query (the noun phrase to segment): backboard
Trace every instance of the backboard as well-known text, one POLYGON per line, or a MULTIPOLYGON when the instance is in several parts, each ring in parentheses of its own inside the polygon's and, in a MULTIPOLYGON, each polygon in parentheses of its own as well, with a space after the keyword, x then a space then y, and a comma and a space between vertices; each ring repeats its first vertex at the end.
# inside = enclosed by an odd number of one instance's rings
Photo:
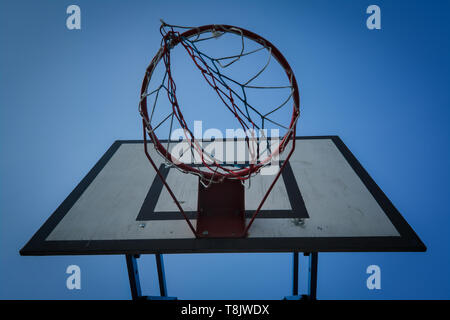
MULTIPOLYGON (((426 247, 338 136, 296 137, 296 150, 251 228, 247 238, 195 238, 167 191, 145 157, 142 140, 120 140, 115 142, 87 175, 19 253, 23 255, 112 254, 228 252, 254 252, 393 251, 424 251, 426 247)), ((198 177, 182 173, 174 167, 167 167, 154 149, 150 147, 167 182, 171 186, 193 225, 195 226, 198 191, 198 177)), ((245 190, 245 214, 248 219, 256 208, 273 179, 272 175, 257 175, 251 179, 245 190)), ((225 144, 235 144, 237 140, 226 140, 225 144)))

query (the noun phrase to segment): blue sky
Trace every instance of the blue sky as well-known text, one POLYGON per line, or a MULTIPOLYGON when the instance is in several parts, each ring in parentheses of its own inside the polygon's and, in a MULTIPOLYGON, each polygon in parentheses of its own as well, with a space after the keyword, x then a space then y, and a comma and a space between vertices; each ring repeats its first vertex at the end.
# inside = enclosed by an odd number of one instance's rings
MULTIPOLYGON (((0 299, 128 299, 130 295, 124 256, 98 256, 20 257, 18 251, 65 198, 112 143, 116 139, 141 139, 141 127, 137 106, 140 87, 145 68, 159 46, 159 19, 178 25, 231 24, 251 30, 270 40, 285 54, 299 82, 303 113, 298 125, 298 135, 339 135, 429 248, 426 253, 324 253, 319 255, 318 299, 450 299, 450 224, 448 200, 450 179, 449 162, 450 79, 449 2, 436 1, 246 1, 25 1, 0 1, 0 178, 0 299), (382 272, 382 290, 372 292, 366 288, 366 267, 372 264, 380 265, 382 272), (78 264, 82 271, 82 290, 68 291, 65 285, 67 265, 78 264), (71 4, 80 5, 82 14, 82 30, 72 31, 66 29, 66 9, 71 4), (367 30, 365 23, 367 6, 376 4, 381 8, 382 30, 367 30)), ((200 254, 196 255, 166 255, 165 262, 169 294, 185 299, 278 299, 291 293, 291 254, 200 254)), ((154 257, 150 255, 140 259, 141 276, 144 294, 156 295, 158 291, 154 257)))

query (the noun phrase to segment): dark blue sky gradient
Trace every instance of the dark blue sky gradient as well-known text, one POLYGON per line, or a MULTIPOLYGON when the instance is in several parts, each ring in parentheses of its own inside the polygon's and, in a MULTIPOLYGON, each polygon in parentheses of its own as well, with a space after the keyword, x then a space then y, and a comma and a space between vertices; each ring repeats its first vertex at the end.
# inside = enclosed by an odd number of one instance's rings
MULTIPOLYGON (((115 140, 141 138, 140 118, 137 109, 139 91, 145 68, 159 47, 159 19, 179 25, 232 24, 251 30, 270 40, 285 54, 299 82, 303 112, 298 127, 298 135, 339 135, 427 245, 427 253, 325 253, 319 255, 318 299, 450 299, 450 220, 449 216, 450 70, 450 5, 447 1, 284 1, 1 1, 0 9, 0 299, 129 299, 130 295, 124 256, 104 256, 21 257, 18 252, 115 140), (82 12, 82 31, 68 31, 65 25, 66 9, 69 4, 79 4, 82 12), (380 5, 382 15, 382 30, 370 31, 365 27, 365 9, 371 4, 380 5), (71 264, 80 265, 82 273, 82 290, 70 291, 65 288, 66 267, 71 264), (382 290, 370 292, 366 287, 366 267, 372 264, 380 265, 382 273, 382 290)), ((169 294, 184 299, 279 299, 291 292, 291 254, 199 254, 164 256, 169 294)), ((139 259, 144 294, 158 295, 155 258, 150 255, 139 259)))

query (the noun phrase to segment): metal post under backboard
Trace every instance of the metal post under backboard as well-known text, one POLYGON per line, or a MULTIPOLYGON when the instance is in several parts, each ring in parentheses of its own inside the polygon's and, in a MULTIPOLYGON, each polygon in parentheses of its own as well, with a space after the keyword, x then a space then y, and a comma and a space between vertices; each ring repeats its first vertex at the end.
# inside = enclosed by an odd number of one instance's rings
POLYGON ((297 251, 293 251, 293 262, 292 266, 293 274, 293 283, 292 296, 288 296, 284 297, 284 300, 316 300, 317 294, 317 274, 318 256, 318 252, 310 253, 306 252, 303 254, 309 258, 309 265, 307 269, 308 275, 308 286, 306 294, 299 295, 299 254, 297 251))
POLYGON ((318 254, 317 252, 314 252, 310 253, 304 254, 309 256, 309 267, 308 274, 309 272, 308 283, 308 299, 311 300, 316 300, 317 298, 317 286, 318 258, 318 254))
POLYGON ((156 253, 158 254, 155 254, 156 263, 157 267, 158 277, 160 292, 161 297, 167 297, 167 290, 165 278, 164 266, 162 254, 156 253))
MULTIPOLYGON (((131 295, 133 300, 146 299, 155 300, 153 299, 161 300, 175 300, 175 297, 167 297, 167 289, 165 277, 163 258, 162 254, 157 253, 155 257, 157 269, 160 292, 160 296, 156 297, 142 296, 142 292, 139 277, 137 259, 141 255, 136 255, 126 254, 126 261, 130 285, 131 295)), ((304 253, 304 255, 309 257, 308 280, 308 293, 304 295, 299 296, 299 288, 298 284, 299 280, 299 253, 295 251, 293 254, 293 282, 292 297, 285 297, 285 299, 290 299, 298 300, 296 299, 316 300, 317 290, 317 276, 318 256, 318 252, 310 253, 304 253)))
POLYGON ((148 300, 176 300, 176 297, 167 297, 167 289, 165 279, 164 266, 162 256, 161 254, 155 254, 157 269, 159 286, 160 290, 160 296, 143 296, 140 283, 137 260, 141 255, 136 255, 126 254, 126 260, 128 273, 130 285, 131 295, 133 300, 147 299, 148 300))
POLYGON ((138 299, 142 298, 141 286, 140 285, 138 269, 137 264, 136 256, 128 254, 126 256, 126 260, 129 279, 130 283, 131 295, 133 300, 138 300, 138 299))
POLYGON ((293 296, 298 296, 298 291, 299 265, 299 257, 298 252, 294 252, 293 255, 293 296))

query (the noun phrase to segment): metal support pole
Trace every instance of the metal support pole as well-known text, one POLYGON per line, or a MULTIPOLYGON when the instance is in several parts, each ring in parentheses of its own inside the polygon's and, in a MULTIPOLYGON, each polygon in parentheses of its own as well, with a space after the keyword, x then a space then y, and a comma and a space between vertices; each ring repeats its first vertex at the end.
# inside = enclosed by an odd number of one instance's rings
POLYGON ((157 267, 158 277, 160 292, 161 297, 167 297, 167 290, 165 278, 164 266, 163 259, 162 255, 157 253, 155 256, 157 267))
POLYGON ((310 300, 316 300, 317 296, 317 279, 318 259, 318 252, 314 252, 309 255, 309 263, 310 261, 309 270, 309 276, 308 295, 310 300))
POLYGON ((126 260, 128 272, 129 279, 132 298, 133 300, 137 300, 141 298, 142 296, 141 288, 139 279, 139 275, 138 270, 136 257, 137 258, 140 256, 129 255, 131 254, 126 254, 126 260))
POLYGON ((299 279, 298 281, 299 275, 299 257, 298 252, 293 252, 293 296, 297 296, 298 294, 298 287, 299 279))

